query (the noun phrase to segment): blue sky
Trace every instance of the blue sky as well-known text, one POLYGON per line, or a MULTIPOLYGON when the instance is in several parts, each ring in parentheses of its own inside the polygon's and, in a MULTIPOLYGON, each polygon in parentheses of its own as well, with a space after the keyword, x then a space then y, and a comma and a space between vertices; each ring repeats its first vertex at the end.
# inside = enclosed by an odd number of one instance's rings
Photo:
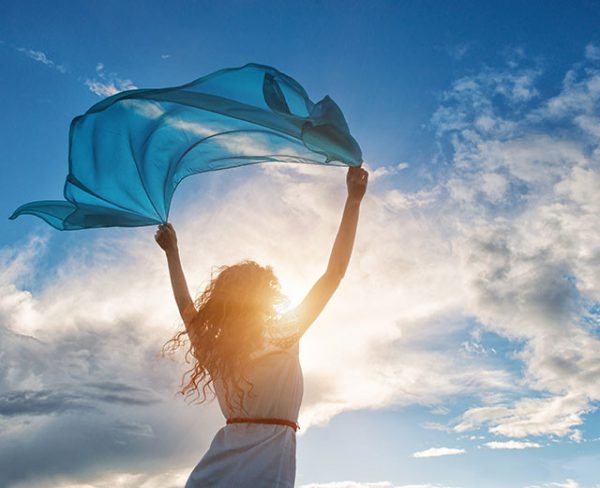
MULTIPOLYGON (((600 166, 600 3, 588 2, 190 2, 1 2, 0 7, 1 118, 2 156, 0 246, 0 484, 11 487, 176 486, 202 455, 223 420, 215 404, 195 409, 173 396, 183 365, 159 360, 153 355, 178 325, 163 259, 152 240, 153 229, 113 229, 58 233, 32 217, 7 220, 16 207, 31 200, 60 198, 67 168, 67 137, 70 120, 109 93, 131 87, 161 87, 181 84, 216 70, 252 62, 269 64, 299 80, 314 101, 328 94, 341 106, 372 174, 351 267, 338 294, 304 339, 302 352, 306 393, 299 424, 297 486, 307 487, 598 488, 600 452, 600 336, 600 233, 598 229, 600 166)), ((171 214, 177 228, 191 287, 198 290, 213 266, 248 256, 272 265, 292 298, 297 300, 324 268, 344 200, 343 170, 266 164, 188 178, 176 195, 171 214)))

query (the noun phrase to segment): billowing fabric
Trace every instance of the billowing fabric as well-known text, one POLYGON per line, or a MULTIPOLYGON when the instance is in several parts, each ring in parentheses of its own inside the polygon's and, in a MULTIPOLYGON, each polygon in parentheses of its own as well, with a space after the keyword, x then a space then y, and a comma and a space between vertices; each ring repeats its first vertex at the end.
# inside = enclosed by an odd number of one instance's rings
POLYGON ((263 162, 290 162, 342 166, 360 166, 362 159, 361 149, 351 135, 341 110, 328 95, 316 104, 311 101, 303 88, 295 80, 271 67, 255 64, 249 64, 240 68, 224 69, 182 86, 160 89, 138 89, 118 93, 94 105, 83 115, 72 119, 69 137, 69 170, 64 189, 64 201, 46 201, 32 202, 19 207, 10 218, 25 214, 35 215, 59 230, 117 226, 143 226, 167 222, 172 197, 177 186, 185 177, 199 173, 263 162))
MULTIPOLYGON (((217 432, 209 448, 190 475, 184 488, 214 487, 219 488, 294 488, 296 466, 296 432, 288 426, 280 425, 242 423, 226 425, 217 432)), ((226 405, 222 383, 215 380, 215 390, 223 415, 227 418, 243 417, 262 418, 282 418, 297 422, 303 394, 303 378, 299 360, 299 346, 297 341, 292 346, 285 348, 274 345, 266 341, 264 347, 256 353, 247 379, 253 384, 252 395, 243 401, 247 414, 235 408, 230 410, 226 405)))

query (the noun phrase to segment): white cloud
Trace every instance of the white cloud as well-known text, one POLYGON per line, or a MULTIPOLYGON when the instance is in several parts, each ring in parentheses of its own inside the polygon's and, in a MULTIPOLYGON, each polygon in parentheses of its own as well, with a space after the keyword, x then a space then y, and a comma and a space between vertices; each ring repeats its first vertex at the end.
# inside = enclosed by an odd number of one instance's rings
POLYGON ((574 118, 583 115, 594 115, 596 111, 596 105, 600 97, 600 72, 596 70, 585 70, 573 69, 568 71, 564 78, 562 91, 557 95, 548 99, 536 109, 527 114, 526 118, 530 122, 536 123, 543 120, 552 121, 568 118, 574 118))
POLYGON ((459 433, 477 428, 482 425, 488 425, 491 433, 517 438, 522 438, 531 435, 553 435, 561 437, 573 434, 573 427, 583 424, 583 415, 592 410, 585 396, 554 396, 547 398, 525 398, 517 401, 513 407, 497 406, 471 408, 463 414, 461 421, 454 429, 459 433))
POLYGON ((379 482, 366 482, 344 481, 336 481, 338 482, 315 483, 304 484, 299 488, 397 488, 392 483, 387 481, 379 482))
POLYGON ((542 446, 541 444, 534 442, 518 441, 494 441, 485 443, 484 446, 493 449, 514 449, 518 450, 532 448, 541 448, 542 446))
POLYGON ((394 165, 387 165, 380 166, 371 170, 369 167, 369 181, 371 182, 384 177, 388 177, 392 176, 409 167, 409 163, 402 162, 394 165))
POLYGON ((572 479, 568 479, 563 482, 556 482, 546 483, 539 485, 530 485, 525 488, 578 488, 580 487, 579 483, 572 479))
POLYGON ((115 80, 107 82, 97 80, 85 79, 85 85, 94 93, 99 96, 105 96, 103 97, 111 96, 122 91, 136 89, 137 87, 129 80, 115 80))
POLYGON ((388 481, 378 482, 366 482, 344 481, 337 481, 339 482, 315 483, 311 483, 302 485, 298 488, 450 488, 437 484, 428 484, 430 483, 422 484, 396 485, 388 481))
POLYGON ((434 415, 447 415, 451 412, 450 411, 447 407, 441 406, 437 406, 431 410, 430 413, 434 415))
MULTIPOLYGON (((43 242, 35 240, 21 253, 4 250, 4 256, 11 264, 0 277, 0 353, 3 357, 0 378, 0 486, 57 486, 80 476, 84 485, 98 473, 128 460, 133 464, 144 458, 154 460, 152 468, 138 466, 140 472, 169 471, 174 465, 190 471, 222 421, 214 405, 205 408, 200 416, 197 408, 187 406, 174 396, 181 368, 175 363, 156 357, 162 342, 167 339, 175 322, 167 288, 161 290, 161 280, 153 284, 150 275, 136 274, 142 281, 136 283, 123 281, 119 276, 134 271, 126 266, 107 267, 110 253, 98 249, 87 265, 83 264, 85 250, 72 245, 73 258, 52 271, 53 281, 39 293, 34 294, 21 288, 17 283, 30 283, 39 259, 43 258, 43 242), (36 471, 32 472, 27 460, 36 457, 36 471), (102 296, 108 287, 115 292, 107 301, 102 296)), ((105 486, 117 486, 110 479, 105 486)), ((126 246, 117 252, 128 252, 126 246)))
POLYGON ((131 80, 122 78, 113 72, 106 72, 104 64, 100 62, 96 66, 96 78, 89 78, 84 81, 84 84, 94 93, 99 96, 106 97, 111 96, 122 91, 136 89, 137 87, 131 80))
MULTIPOLYGON (((82 482, 62 480, 59 476, 52 481, 52 488, 181 488, 185 483, 189 474, 185 472, 174 472, 169 471, 156 475, 150 475, 143 473, 113 473, 108 475, 86 480, 82 482)), ((29 481, 25 483, 17 483, 11 486, 11 488, 47 488, 49 485, 45 482, 38 483, 29 481)))
POLYGON ((465 449, 453 448, 441 447, 439 448, 430 448, 426 450, 420 451, 413 453, 413 457, 418 458, 425 458, 445 456, 454 455, 465 454, 465 449))
POLYGON ((583 435, 582 431, 574 428, 570 436, 569 437, 571 440, 577 443, 581 443, 583 440, 583 435))
POLYGON ((421 426, 426 429, 430 430, 434 430, 447 432, 451 432, 452 428, 446 425, 436 422, 424 422, 421 426))
POLYGON ((600 60, 600 46, 594 45, 596 44, 588 43, 590 44, 586 45, 585 52, 585 56, 588 60, 592 60, 595 61, 600 60))
POLYGON ((25 48, 20 47, 16 49, 32 59, 45 65, 49 67, 53 68, 62 73, 66 73, 66 69, 63 65, 57 64, 52 60, 43 52, 25 48))
POLYGON ((435 203, 439 195, 438 190, 430 190, 426 189, 411 193, 403 192, 396 189, 391 189, 382 195, 381 200, 390 210, 404 210, 414 208, 419 208, 428 207, 435 203))
POLYGON ((600 96, 598 72, 582 70, 568 74, 561 93, 528 109, 515 104, 514 114, 505 110, 501 116, 494 110, 492 100, 497 91, 494 85, 484 85, 479 77, 463 79, 446 98, 447 104, 433 118, 441 136, 451 141, 453 170, 444 184, 459 216, 454 215, 456 229, 453 244, 462 263, 461 275, 467 291, 466 310, 489 330, 521 345, 515 357, 523 362, 525 373, 520 382, 525 393, 511 402, 505 400, 467 410, 454 428, 460 432, 485 426, 493 433, 519 438, 531 435, 553 435, 578 439, 581 435, 576 428, 600 398, 600 390, 592 372, 600 367, 600 342, 595 334, 583 325, 582 319, 589 313, 582 304, 587 300, 600 301, 600 277, 599 273, 600 235, 594 222, 600 210, 600 200, 595 190, 600 184, 600 161, 597 140, 589 137, 596 129, 596 120, 590 115, 600 96), (547 122, 555 123, 558 116, 564 126, 559 137, 542 129, 547 122), (493 119, 482 127, 473 124, 481 114, 481 107, 493 119))

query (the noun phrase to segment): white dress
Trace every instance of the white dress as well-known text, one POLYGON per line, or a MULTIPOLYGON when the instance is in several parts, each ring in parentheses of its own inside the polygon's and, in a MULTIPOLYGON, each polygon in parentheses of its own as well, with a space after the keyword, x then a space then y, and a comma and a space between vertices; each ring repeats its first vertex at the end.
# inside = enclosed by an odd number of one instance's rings
MULTIPOLYGON (((237 423, 223 426, 216 434, 209 448, 188 478, 185 488, 217 487, 230 488, 294 488, 296 461, 296 433, 291 427, 284 425, 237 423)), ((223 415, 227 418, 243 417, 258 418, 277 418, 290 420, 297 423, 303 392, 303 378, 299 360, 299 341, 286 348, 277 346, 265 340, 263 347, 253 355, 253 361, 247 376, 254 386, 251 396, 246 395, 243 403, 248 413, 227 409, 222 382, 215 381, 215 390, 223 415)))

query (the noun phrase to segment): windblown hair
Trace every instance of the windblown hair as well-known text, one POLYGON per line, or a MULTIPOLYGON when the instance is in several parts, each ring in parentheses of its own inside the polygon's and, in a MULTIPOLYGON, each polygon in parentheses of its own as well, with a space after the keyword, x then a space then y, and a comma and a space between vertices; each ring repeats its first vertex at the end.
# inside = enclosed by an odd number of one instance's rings
POLYGON ((214 382, 221 378, 225 393, 227 407, 232 408, 235 400, 240 409, 245 411, 243 404, 246 393, 251 393, 253 386, 244 375, 252 354, 261 346, 265 329, 278 318, 277 305, 286 302, 286 298, 281 292, 280 285, 270 266, 263 267, 251 260, 244 260, 236 264, 217 267, 217 277, 212 271, 210 282, 195 301, 196 312, 185 330, 181 331, 163 345, 163 353, 172 353, 189 342, 189 347, 185 355, 185 361, 193 366, 183 375, 180 393, 186 397, 195 397, 202 404, 207 398, 207 390, 215 395, 214 382), (242 386, 242 382, 250 386, 249 392, 242 386))

